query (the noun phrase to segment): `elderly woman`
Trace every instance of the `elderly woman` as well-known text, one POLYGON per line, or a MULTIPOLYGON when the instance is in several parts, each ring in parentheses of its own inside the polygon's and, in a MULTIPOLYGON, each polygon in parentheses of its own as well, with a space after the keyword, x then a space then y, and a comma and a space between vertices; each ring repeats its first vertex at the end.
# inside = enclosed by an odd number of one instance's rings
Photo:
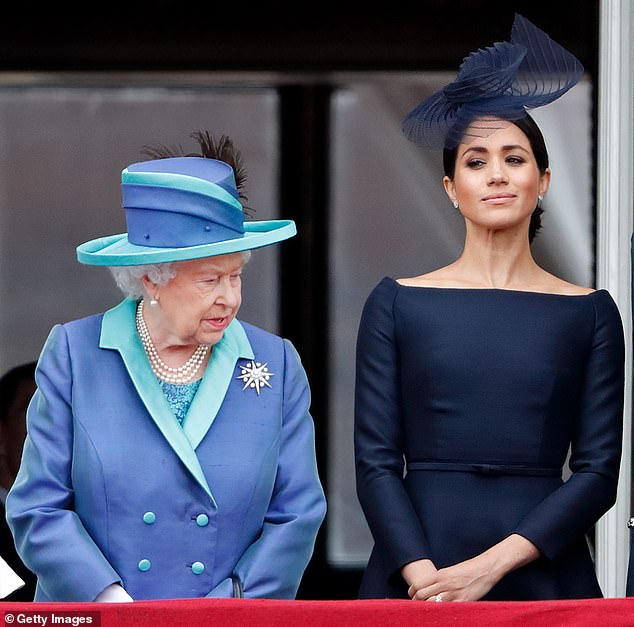
POLYGON ((234 171, 240 163, 229 141, 198 134, 202 156, 158 158, 128 166, 121 175, 128 233, 93 240, 77 247, 79 262, 110 267, 128 298, 108 312, 54 327, 41 354, 36 373, 37 389, 28 411, 28 432, 20 472, 7 500, 8 519, 23 561, 38 575, 37 601, 111 601, 197 597, 294 598, 326 509, 316 467, 313 426, 309 411, 309 386, 299 358, 290 342, 236 319, 241 303, 241 272, 250 250, 293 237, 296 225, 289 220, 245 222, 234 171))

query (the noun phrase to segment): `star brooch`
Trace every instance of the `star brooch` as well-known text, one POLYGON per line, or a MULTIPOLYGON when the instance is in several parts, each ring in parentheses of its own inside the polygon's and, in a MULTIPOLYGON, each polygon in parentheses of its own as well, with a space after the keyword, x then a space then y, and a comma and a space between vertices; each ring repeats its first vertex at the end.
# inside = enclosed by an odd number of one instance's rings
POLYGON ((244 384, 243 390, 250 388, 254 389, 259 396, 260 394, 260 390, 266 386, 272 388, 268 380, 275 374, 268 370, 267 363, 261 364, 263 363, 251 361, 252 362, 240 366, 241 375, 235 378, 242 380, 244 384))

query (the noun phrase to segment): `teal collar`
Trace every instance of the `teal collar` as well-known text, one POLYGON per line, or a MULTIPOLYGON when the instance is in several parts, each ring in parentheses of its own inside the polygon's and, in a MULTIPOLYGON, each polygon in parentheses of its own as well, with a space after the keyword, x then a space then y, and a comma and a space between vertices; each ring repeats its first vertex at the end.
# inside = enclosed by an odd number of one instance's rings
POLYGON ((172 448, 215 504, 212 494, 195 451, 214 421, 223 401, 239 358, 254 359, 254 354, 243 327, 235 318, 226 329, 222 339, 214 346, 211 357, 198 390, 182 427, 178 423, 168 403, 152 370, 137 333, 135 324, 136 302, 128 299, 104 314, 101 329, 100 348, 118 350, 138 393, 153 420, 172 448))

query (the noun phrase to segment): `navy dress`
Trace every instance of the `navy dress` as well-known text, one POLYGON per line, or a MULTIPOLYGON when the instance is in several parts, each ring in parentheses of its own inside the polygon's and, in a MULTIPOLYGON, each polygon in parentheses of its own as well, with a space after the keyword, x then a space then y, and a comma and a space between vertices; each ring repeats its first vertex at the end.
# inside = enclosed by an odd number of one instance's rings
POLYGON ((541 551, 541 558, 505 576, 485 598, 491 600, 565 599, 601 596, 585 534, 615 500, 621 449, 624 373, 624 338, 619 312, 607 290, 576 296, 493 289, 426 288, 403 286, 386 277, 371 293, 364 308, 358 336, 355 405, 355 446, 358 495, 375 542, 360 589, 361 598, 407 597, 407 588, 399 569, 413 560, 428 558, 439 568, 470 559, 514 532, 530 540, 541 551), (561 480, 570 444, 569 479, 561 480))

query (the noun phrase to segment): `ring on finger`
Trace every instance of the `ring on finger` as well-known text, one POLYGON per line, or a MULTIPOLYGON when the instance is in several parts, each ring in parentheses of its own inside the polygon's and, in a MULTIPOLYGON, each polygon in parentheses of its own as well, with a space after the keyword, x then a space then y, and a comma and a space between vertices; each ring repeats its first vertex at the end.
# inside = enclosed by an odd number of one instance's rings
POLYGON ((433 598, 434 601, 437 602, 441 602, 443 601, 442 594, 436 594, 433 598))

